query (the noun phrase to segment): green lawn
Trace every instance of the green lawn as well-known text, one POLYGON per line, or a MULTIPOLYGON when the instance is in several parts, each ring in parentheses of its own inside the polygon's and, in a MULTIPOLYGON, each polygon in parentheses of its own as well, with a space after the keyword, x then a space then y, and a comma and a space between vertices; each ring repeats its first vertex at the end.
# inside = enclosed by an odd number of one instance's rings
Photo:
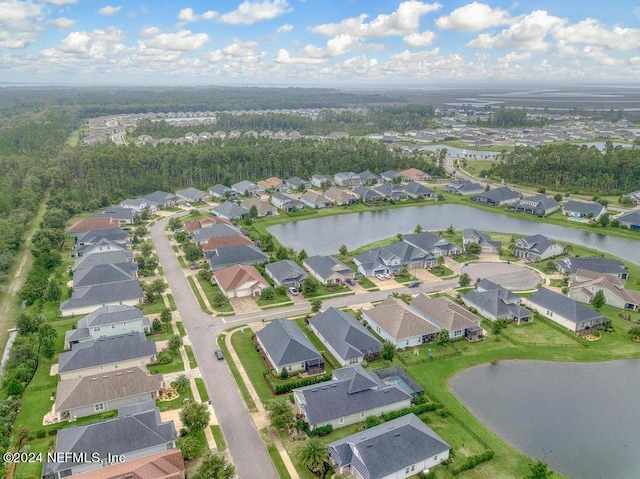
POLYGON ((256 351, 256 347, 251 338, 253 333, 249 327, 241 330, 234 332, 231 338, 232 345, 260 399, 265 406, 271 400, 275 397, 264 378, 263 374, 270 374, 266 364, 259 353, 256 351))
POLYGON ((197 279, 209 302, 209 303, 214 310, 219 313, 227 313, 228 316, 236 313, 230 303, 227 300, 222 307, 216 304, 215 299, 216 295, 221 292, 218 286, 209 281, 203 281, 201 278, 197 277, 197 279))
POLYGON ((172 294, 170 293, 166 294, 170 307, 172 311, 176 311, 177 310, 177 306, 174 299, 172 294))
POLYGON ((454 272, 446 266, 442 265, 443 266, 436 266, 430 269, 429 268, 429 272, 438 277, 446 277, 454 275, 454 272))
MULTIPOLYGON (((43 463, 38 461, 34 462, 30 462, 18 463, 16 467, 14 477, 35 478, 41 477, 43 463)), ((55 442, 55 437, 48 437, 44 438, 36 439, 23 443, 23 447, 28 447, 28 453, 41 454, 43 462, 46 460, 46 456, 51 444, 55 442)))
POLYGON ((268 430, 265 428, 260 430, 260 434, 265 445, 268 453, 273 463, 278 475, 279 479, 292 479, 281 456, 270 435, 268 430))
POLYGON ((325 370, 330 370, 334 368, 339 368, 340 364, 330 351, 327 348, 311 330, 311 329, 304 324, 304 317, 298 319, 295 321, 311 342, 316 348, 330 363, 331 364, 325 364, 325 370))
POLYGON ((159 299, 153 303, 148 304, 147 302, 137 306, 145 315, 156 314, 160 314, 165 308, 164 302, 159 299))
POLYGON ((181 321, 177 321, 176 324, 176 326, 178 330, 181 337, 185 337, 187 334, 183 324, 181 321))
POLYGON ((195 380, 196 386, 200 396, 202 402, 205 402, 209 400, 209 396, 203 379, 201 378, 195 378, 195 380))
POLYGON ((221 429, 219 425, 211 425, 210 429, 214 438, 218 452, 222 452, 226 450, 226 443, 221 429))
MULTIPOLYGON (((517 342, 530 344, 551 345, 561 345, 566 344, 570 347, 580 347, 580 343, 576 342, 566 335, 542 321, 535 320, 532 322, 520 325, 510 324, 502 333, 502 335, 517 342)), ((490 337, 488 340, 492 340, 490 337)))
POLYGON ((197 363, 192 349, 190 345, 185 345, 183 346, 187 355, 189 361, 189 365, 191 369, 195 369, 197 367, 197 363))
MULTIPOLYGON (((232 359, 229 351, 225 343, 226 332, 218 336, 218 346, 223 351, 228 367, 229 367, 247 407, 250 412, 257 412, 256 406, 241 376, 236 365, 232 359)), ((231 332, 227 334, 234 334, 231 332)))
POLYGON ((325 297, 329 296, 338 295, 354 294, 348 286, 340 284, 325 285, 319 284, 316 293, 303 293, 303 296, 307 299, 311 299, 321 297, 325 297))
POLYGON ((192 401, 194 400, 192 391, 190 385, 188 385, 184 392, 180 393, 178 397, 169 401, 156 401, 156 406, 162 411, 170 410, 175 409, 179 409, 182 405, 185 400, 192 401))
POLYGON ((276 291, 273 299, 266 300, 264 299, 259 299, 257 302, 258 306, 264 309, 265 308, 276 306, 288 306, 293 304, 293 303, 287 294, 281 294, 276 291))
POLYGON ((379 287, 368 278, 366 277, 362 277, 359 281, 360 285, 366 290, 371 292, 375 291, 379 291, 379 287))
POLYGON ((204 302, 204 301, 200 293, 195 284, 195 282, 192 276, 188 276, 187 279, 189 283, 193 293, 198 302, 201 309, 207 314, 211 315, 213 314, 208 308, 204 302))
POLYGON ((408 273, 401 275, 392 277, 394 278, 396 282, 403 284, 405 284, 413 281, 417 281, 416 277, 408 273))
POLYGON ((165 373, 184 371, 184 365, 180 354, 172 355, 172 362, 168 364, 158 365, 160 364, 151 364, 147 367, 152 374, 167 374, 165 373))

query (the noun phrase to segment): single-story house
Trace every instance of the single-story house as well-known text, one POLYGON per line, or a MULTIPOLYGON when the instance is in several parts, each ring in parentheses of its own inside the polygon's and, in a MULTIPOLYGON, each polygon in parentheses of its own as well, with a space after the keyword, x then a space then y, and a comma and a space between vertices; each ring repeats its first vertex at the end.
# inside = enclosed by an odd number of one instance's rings
POLYGON ((331 307, 309 319, 309 327, 339 362, 343 366, 361 363, 366 359, 370 360, 378 358, 382 350, 382 344, 360 323, 349 313, 331 307))
POLYGON ((74 474, 74 479, 110 479, 125 478, 148 479, 156 478, 169 479, 184 479, 185 475, 185 466, 183 457, 180 449, 174 448, 139 458, 117 463, 98 469, 78 474, 74 474))
POLYGON ((177 436, 173 421, 162 422, 159 411, 152 401, 145 402, 121 408, 118 417, 95 423, 67 428, 59 430, 56 436, 55 457, 70 457, 69 462, 44 462, 42 474, 43 479, 58 479, 102 468, 120 461, 109 462, 109 457, 124 456, 125 462, 169 450, 174 449, 177 436), (74 460, 73 458, 96 454, 100 460, 94 461, 74 460))
POLYGON ((416 199, 417 198, 436 198, 436 192, 421 184, 412 181, 404 186, 404 189, 409 197, 416 199))
POLYGON ((544 236, 538 234, 523 238, 518 239, 515 243, 515 248, 514 252, 515 256, 536 261, 541 261, 558 256, 564 253, 565 247, 562 245, 553 242, 544 236))
POLYGON ((218 285, 221 291, 227 298, 248 297, 259 297, 263 290, 269 287, 269 283, 263 278, 254 266, 241 264, 236 264, 216 271, 213 275, 213 282, 218 285))
POLYGON ((134 279, 123 281, 105 284, 98 284, 76 288, 74 288, 70 299, 61 303, 60 308, 60 315, 64 317, 90 313, 101 306, 112 305, 123 305, 134 306, 141 303, 144 297, 144 293, 138 281, 134 279))
POLYGON ((247 180, 244 180, 239 182, 232 185, 231 189, 240 195, 247 196, 258 196, 264 193, 265 189, 261 186, 251 182, 247 180))
POLYGON ((68 236, 76 238, 83 235, 88 232, 97 230, 119 228, 121 227, 119 221, 110 217, 88 217, 77 222, 68 229, 68 236))
POLYGON ((198 230, 214 224, 221 224, 232 225, 231 221, 225 218, 220 217, 216 216, 209 216, 207 217, 184 222, 183 227, 184 231, 190 236, 192 236, 198 230))
POLYGON ((430 297, 425 294, 419 294, 408 304, 412 309, 440 329, 444 329, 448 331, 451 339, 459 339, 466 338, 469 340, 477 340, 481 335, 481 329, 479 328, 481 319, 476 315, 443 296, 437 297, 430 297))
POLYGON ((186 202, 191 203, 199 203, 208 201, 212 198, 208 193, 193 187, 187 188, 176 191, 176 196, 186 202))
POLYGON ((300 201, 307 206, 314 209, 318 209, 332 207, 333 205, 332 201, 323 195, 315 191, 309 189, 300 197, 300 201))
POLYGON ((492 321, 503 320, 513 321, 519 325, 533 320, 534 313, 520 306, 521 297, 486 279, 483 279, 476 284, 476 289, 462 295, 462 300, 467 307, 474 308, 482 316, 492 321))
POLYGON ((239 220, 244 218, 249 213, 249 209, 227 200, 223 204, 213 207, 210 211, 215 215, 219 217, 225 218, 229 220, 239 220))
POLYGON ((623 214, 618 217, 617 218, 620 223, 620 225, 628 228, 631 230, 640 230, 640 210, 634 210, 623 214))
POLYGON ((310 189, 312 185, 310 181, 301 178, 296 176, 285 180, 284 183, 293 191, 299 191, 301 188, 305 190, 310 189))
POLYGON ((386 274, 399 273, 405 266, 408 270, 419 268, 434 267, 437 263, 436 258, 429 253, 423 250, 403 241, 399 241, 386 246, 376 248, 354 256, 353 261, 358 268, 358 272, 368 277, 371 277, 381 273, 386 274))
POLYGON ((360 179, 362 185, 374 185, 378 184, 382 182, 382 177, 368 170, 367 171, 362 172, 358 175, 360 179))
POLYGON ((291 212, 300 209, 304 207, 303 203, 283 193, 274 192, 271 196, 271 200, 272 205, 281 210, 287 212, 291 212))
POLYGON ((348 187, 354 187, 360 185, 361 181, 359 175, 353 172, 341 172, 334 175, 334 183, 339 186, 348 187))
POLYGON ((334 185, 334 181, 333 177, 329 175, 319 174, 313 174, 310 181, 312 185, 318 188, 325 188, 334 185))
POLYGON ((237 193, 230 188, 226 186, 221 184, 216 185, 208 188, 208 192, 212 198, 217 199, 223 199, 234 200, 238 199, 237 193))
POLYGON ((366 204, 371 205, 375 205, 380 204, 386 202, 385 196, 374 189, 363 186, 359 186, 353 189, 353 193, 366 204))
POLYGON ((236 235, 213 237, 210 238, 200 245, 203 252, 213 251, 219 248, 231 246, 244 245, 254 245, 254 242, 247 236, 240 234, 236 234, 236 235))
POLYGON ((485 191, 485 189, 481 184, 473 182, 469 180, 456 180, 445 186, 445 191, 448 193, 456 194, 464 196, 474 195, 479 194, 485 191))
POLYGON ((389 182, 391 183, 395 182, 397 177, 399 177, 399 173, 394 170, 388 170, 380 174, 383 181, 389 182))
POLYGON ((466 250, 468 244, 473 243, 480 245, 482 253, 487 253, 498 254, 501 247, 501 242, 491 240, 490 236, 471 228, 467 228, 463 230, 463 248, 466 250))
POLYGON ((285 192, 285 193, 290 191, 289 187, 278 177, 271 177, 264 180, 257 182, 257 184, 265 189, 265 191, 268 190, 280 192, 285 192))
POLYGON ((257 216, 260 217, 270 216, 278 214, 276 208, 272 205, 268 203, 257 198, 249 198, 241 201, 240 205, 245 208, 250 212, 252 207, 255 206, 257 211, 257 216))
POLYGON ((595 202, 581 202, 572 200, 568 200, 562 207, 562 214, 574 218, 586 218, 595 221, 599 220, 601 216, 607 213, 607 208, 602 204, 595 202))
POLYGON ((412 396, 398 385, 387 385, 373 373, 364 369, 361 365, 356 364, 333 370, 333 376, 331 381, 311 385, 299 388, 293 390, 294 400, 302 416, 312 429, 327 425, 331 425, 336 428, 364 421, 367 416, 376 416, 408 407, 411 403, 412 396))
POLYGON ((331 256, 325 256, 317 255, 303 259, 303 264, 313 277, 317 279, 323 284, 340 283, 345 281, 348 279, 355 279, 355 272, 341 261, 331 256))
POLYGON ((402 237, 402 241, 422 250, 434 257, 445 256, 450 256, 462 253, 462 249, 458 246, 440 237, 429 232, 423 231, 424 232, 405 235, 402 237))
POLYGON ((427 181, 431 177, 424 172, 418 169, 414 168, 411 168, 398 172, 398 174, 401 177, 402 181, 408 182, 417 181, 427 181))
POLYGON ((282 319, 277 319, 271 322, 256 334, 257 341, 271 368, 275 369, 278 374, 284 369, 290 372, 303 370, 310 374, 318 374, 324 372, 324 362, 321 355, 295 322, 282 319))
POLYGON ((118 221, 122 225, 129 224, 133 224, 139 215, 140 213, 131 208, 126 208, 119 205, 112 205, 96 213, 95 213, 90 216, 95 218, 102 217, 108 217, 118 221))
POLYGON ((144 333, 130 333, 125 335, 107 337, 83 342, 73 345, 71 351, 60 353, 58 365, 58 373, 63 380, 102 374, 109 371, 113 371, 138 366, 143 367, 147 364, 155 361, 157 352, 155 341, 146 340, 144 333))
POLYGON ((214 250, 205 252, 204 255, 212 270, 215 271, 236 264, 243 264, 247 265, 260 264, 268 260, 268 256, 256 246, 252 245, 240 244, 240 245, 220 247, 214 250))
POLYGON ((326 197, 338 206, 357 204, 358 202, 358 197, 354 195, 350 192, 335 187, 331 187, 323 192, 324 196, 326 197))
POLYGON ((567 257, 557 262, 558 270, 564 274, 575 275, 580 270, 584 270, 613 276, 619 279, 628 280, 628 272, 624 263, 619 260, 599 257, 567 257))
POLYGON ((409 414, 331 443, 327 447, 331 462, 338 474, 352 476, 358 479, 404 479, 428 470, 448 459, 451 447, 438 435, 414 414, 409 414))
POLYGON ((151 203, 155 203, 158 208, 169 208, 177 205, 183 202, 176 194, 160 191, 156 191, 152 193, 141 197, 151 203))
POLYGON ((560 209, 559 203, 553 198, 540 194, 521 199, 512 205, 512 208, 517 211, 541 217, 548 215, 560 209))
POLYGON ((591 303, 595 295, 598 291, 602 291, 607 305, 621 309, 636 310, 640 309, 640 292, 631 290, 624 289, 625 280, 619 279, 609 275, 582 270, 578 270, 574 281, 570 284, 568 296, 573 299, 582 303, 591 303))
POLYGON ((403 185, 397 184, 383 183, 373 187, 373 189, 385 197, 394 201, 405 201, 409 196, 403 185))
POLYGON ((201 245, 208 241, 211 238, 216 238, 230 236, 235 236, 241 234, 241 231, 233 225, 223 224, 211 224, 195 231, 192 239, 197 245, 201 245))
POLYGON ((268 277, 271 278, 276 286, 283 286, 299 288, 304 280, 309 274, 295 262, 291 260, 281 260, 276 262, 265 264, 265 271, 268 277))
POLYGON ((127 199, 120 202, 120 206, 127 209, 132 209, 137 215, 146 209, 153 213, 157 209, 155 203, 151 203, 142 198, 134 198, 132 199, 127 199))
POLYGON ((68 420, 70 421, 102 412, 117 410, 122 407, 146 401, 153 401, 157 400, 162 389, 163 379, 162 374, 149 375, 147 371, 137 367, 113 371, 58 382, 53 411, 56 415, 58 421, 68 420))
POLYGON ((636 205, 640 205, 640 190, 637 190, 626 195, 634 201, 636 205))
POLYGON ((568 297, 550 290, 543 287, 531 296, 525 299, 527 306, 535 310, 543 316, 578 334, 583 335, 589 334, 595 330, 601 329, 605 323, 609 321, 604 315, 568 297))
POLYGON ((372 309, 363 312, 363 321, 386 341, 391 342, 396 348, 401 349, 431 342, 435 339, 440 328, 419 314, 398 298, 390 296, 385 300, 378 304, 372 309))
POLYGON ((478 203, 486 204, 490 206, 495 206, 512 205, 519 201, 521 197, 520 193, 507 187, 499 187, 472 196, 471 200, 478 203))

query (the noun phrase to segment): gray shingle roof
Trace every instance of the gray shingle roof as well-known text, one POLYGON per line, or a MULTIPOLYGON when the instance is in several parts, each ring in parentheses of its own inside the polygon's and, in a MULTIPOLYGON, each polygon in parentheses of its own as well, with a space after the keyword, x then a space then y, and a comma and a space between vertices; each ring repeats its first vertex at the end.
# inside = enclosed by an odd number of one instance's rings
POLYGON ((211 195, 219 197, 223 197, 226 191, 232 192, 231 188, 221 184, 218 184, 214 186, 209 188, 208 187, 208 191, 211 195))
POLYGON ((203 242, 210 238, 215 237, 232 236, 236 235, 241 234, 240 230, 232 226, 225 224, 221 223, 219 224, 215 224, 201 228, 195 231, 194 236, 193 234, 194 241, 199 242, 197 243, 203 242))
POLYGON ((620 222, 624 223, 628 223, 632 225, 636 225, 636 226, 640 225, 640 212, 639 210, 636 210, 625 213, 617 218, 620 222))
POLYGON ((613 259, 596 257, 589 258, 567 257, 557 262, 561 269, 568 271, 574 274, 580 269, 606 274, 612 274, 617 275, 626 273, 625 265, 621 261, 613 259))
POLYGON ((78 321, 77 329, 68 330, 65 334, 65 341, 71 341, 90 338, 89 328, 127 321, 139 320, 144 324, 150 326, 150 320, 137 308, 125 305, 109 305, 107 306, 102 306, 78 321))
POLYGON ((98 213, 94 213, 91 217, 111 217, 120 220, 128 221, 132 221, 136 216, 136 212, 132 209, 123 207, 119 205, 113 205, 106 208, 98 213))
POLYGON ((62 311, 76 308, 96 305, 97 306, 143 298, 143 291, 137 279, 112 283, 91 285, 74 289, 71 298, 61 304, 60 308, 62 311))
POLYGON ((283 260, 265 265, 265 269, 270 276, 279 284, 293 283, 300 284, 308 275, 298 264, 291 260, 283 260))
POLYGON ((435 194, 435 192, 429 188, 423 185, 413 182, 409 182, 404 188, 406 192, 412 195, 431 196, 435 194))
POLYGON ((126 335, 109 337, 80 343, 73 346, 71 351, 59 354, 58 372, 63 373, 133 359, 154 356, 157 351, 155 342, 146 339, 144 333, 131 333, 126 335))
POLYGON ((568 211, 586 215, 592 212, 594 216, 598 216, 605 208, 602 204, 595 202, 581 202, 572 200, 568 200, 563 207, 563 211, 568 211))
POLYGON ((518 304, 520 297, 517 295, 488 280, 484 279, 477 284, 477 290, 470 291, 462 296, 465 304, 478 309, 482 309, 494 316, 498 318, 504 317, 515 318, 523 318, 533 316, 532 312, 522 307, 518 304))
POLYGON ((80 270, 75 273, 73 279, 74 288, 102 284, 124 281, 134 279, 136 270, 130 262, 123 265, 104 264, 96 265, 93 267, 80 270))
POLYGON ((428 253, 433 254, 438 251, 443 252, 451 250, 460 250, 460 248, 445 240, 429 232, 424 231, 416 234, 403 235, 402 241, 412 245, 428 253))
POLYGON ((343 275, 353 275, 354 273, 348 266, 341 261, 331 256, 326 256, 316 255, 303 260, 303 264, 315 272, 324 279, 329 278, 332 274, 337 273, 343 275))
POLYGON ((539 234, 537 234, 524 238, 522 238, 516 241, 516 250, 519 250, 533 253, 536 255, 542 255, 546 250, 550 248, 556 244, 544 236, 539 234))
POLYGON ((171 193, 160 191, 156 191, 152 193, 141 197, 144 199, 155 203, 163 205, 169 203, 175 202, 178 200, 177 196, 171 193))
POLYGON ((480 193, 476 196, 478 197, 485 198, 493 202, 498 203, 511 200, 516 199, 520 197, 520 193, 514 191, 507 187, 499 187, 494 189, 480 193))
POLYGON ((249 213, 249 210, 235 203, 226 200, 223 204, 212 208, 211 212, 218 216, 225 217, 231 219, 235 219, 242 218, 249 213))
POLYGON ((129 234, 120 228, 110 228, 106 229, 89 231, 78 236, 77 239, 77 244, 95 244, 101 242, 101 240, 108 240, 114 244, 119 244, 126 243, 130 238, 129 234))
POLYGON ((193 187, 188 187, 188 188, 176 191, 176 195, 181 197, 187 199, 187 201, 200 201, 206 196, 205 192, 193 187))
POLYGON ((133 257, 133 252, 126 250, 109 250, 111 251, 95 252, 88 254, 86 250, 82 257, 75 259, 74 271, 78 271, 82 269, 90 268, 100 264, 112 264, 116 265, 132 263, 133 257))
POLYGON ((414 414, 409 414, 331 443, 327 446, 331 456, 339 466, 351 464, 356 458, 365 468, 364 474, 369 479, 378 479, 390 476, 399 471, 403 474, 405 468, 437 455, 445 454, 450 449, 449 445, 414 414))
POLYGON ((220 247, 214 250, 205 252, 205 257, 214 271, 235 264, 244 264, 249 265, 262 263, 268 259, 268 256, 257 247, 252 245, 237 245, 233 246, 220 247))
POLYGON ((295 389, 295 393, 303 398, 305 415, 309 424, 314 425, 323 424, 339 418, 349 416, 360 412, 391 405, 410 400, 411 396, 397 385, 387 386, 375 375, 365 370, 359 364, 339 369, 333 371, 334 378, 330 381, 295 389))
POLYGON ((311 318, 309 322, 338 354, 344 360, 365 356, 382 351, 382 344, 363 326, 349 314, 335 308, 331 307, 311 318))
POLYGON ((600 321, 605 318, 602 314, 572 299, 545 288, 542 288, 527 299, 532 303, 563 317, 572 322, 579 323, 590 321, 600 321))
POLYGON ((274 362, 277 367, 293 363, 321 359, 321 355, 315 348, 307 337, 294 322, 283 319, 276 319, 270 323, 256 334, 259 340, 274 362))

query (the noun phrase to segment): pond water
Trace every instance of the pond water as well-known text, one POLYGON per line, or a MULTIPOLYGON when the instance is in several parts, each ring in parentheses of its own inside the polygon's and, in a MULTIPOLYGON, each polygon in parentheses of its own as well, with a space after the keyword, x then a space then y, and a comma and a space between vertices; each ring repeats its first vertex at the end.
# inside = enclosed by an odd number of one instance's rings
POLYGON ((546 461, 551 468, 571 479, 637 479, 640 475, 640 416, 637 410, 637 399, 640 394, 640 360, 624 360, 599 363, 556 363, 536 361, 505 361, 473 367, 455 375, 449 383, 452 390, 475 416, 501 438, 534 459, 546 461))
POLYGON ((462 205, 428 205, 330 216, 271 226, 267 229, 283 244, 298 250, 305 249, 309 255, 324 254, 336 254, 341 245, 345 244, 349 250, 382 239, 392 237, 399 233, 405 234, 413 232, 417 224, 421 224, 424 229, 430 231, 445 231, 451 224, 458 230, 466 228, 474 228, 479 230, 528 235, 533 234, 541 234, 553 239, 585 246, 615 255, 621 258, 640 264, 640 242, 593 233, 556 225, 535 222, 503 215, 462 205))

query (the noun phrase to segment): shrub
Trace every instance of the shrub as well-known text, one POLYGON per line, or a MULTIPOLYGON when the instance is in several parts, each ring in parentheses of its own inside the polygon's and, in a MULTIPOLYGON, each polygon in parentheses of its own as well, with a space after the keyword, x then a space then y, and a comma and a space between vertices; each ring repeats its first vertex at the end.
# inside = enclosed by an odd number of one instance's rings
POLYGON ((397 411, 393 411, 382 415, 382 417, 385 421, 389 421, 403 416, 412 413, 418 415, 425 412, 433 411, 438 409, 438 405, 434 403, 428 403, 419 405, 412 407, 401 409, 397 411))
POLYGON ((331 380, 332 376, 331 373, 326 373, 322 375, 296 379, 285 383, 276 384, 274 387, 274 393, 277 395, 289 393, 291 390, 314 384, 331 380))
POLYGON ((368 429, 372 428, 383 423, 383 421, 380 417, 376 416, 368 416, 365 421, 365 428, 368 429))
POLYGON ((493 450, 488 450, 478 454, 470 457, 465 460, 459 467, 454 470, 454 475, 457 475, 464 471, 472 469, 481 464, 494 458, 495 454, 493 450))
POLYGON ((307 434, 311 437, 317 436, 318 437, 323 437, 328 435, 332 433, 333 431, 333 426, 330 424, 316 428, 312 430, 309 430, 307 434))
POLYGON ((170 354, 166 352, 162 352, 158 354, 158 358, 156 364, 161 365, 167 364, 171 363, 173 359, 171 355, 172 354, 170 354))

